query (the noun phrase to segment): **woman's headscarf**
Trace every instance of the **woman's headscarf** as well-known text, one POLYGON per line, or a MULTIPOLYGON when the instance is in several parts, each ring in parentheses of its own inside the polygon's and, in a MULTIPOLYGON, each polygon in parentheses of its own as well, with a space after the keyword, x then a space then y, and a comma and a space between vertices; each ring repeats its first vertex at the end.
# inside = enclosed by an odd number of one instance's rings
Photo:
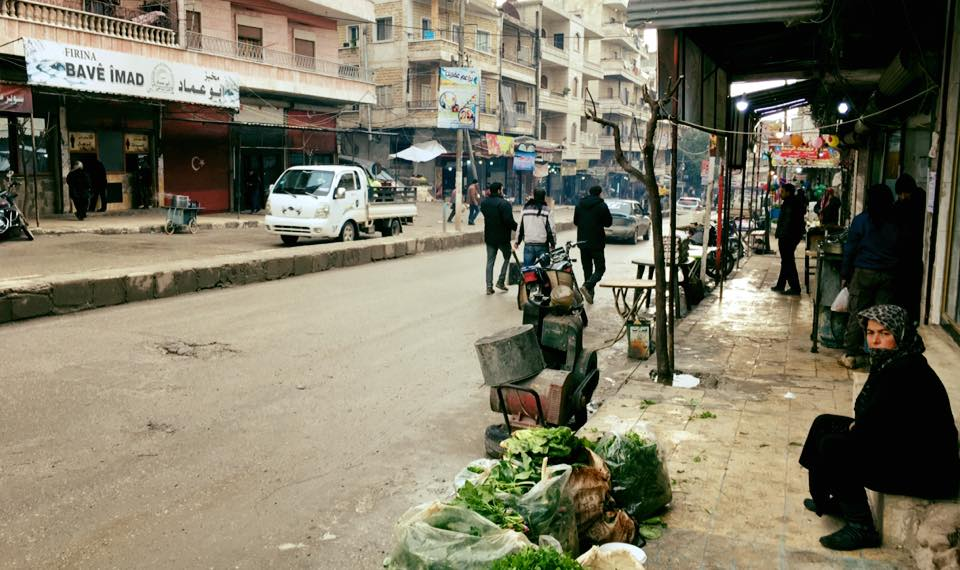
POLYGON ((911 354, 919 354, 924 352, 925 346, 921 338, 909 318, 906 310, 896 305, 888 304, 884 305, 876 305, 858 313, 861 327, 866 331, 867 321, 872 320, 878 322, 891 332, 898 346, 891 350, 870 350, 871 371, 879 371, 898 359, 911 354))

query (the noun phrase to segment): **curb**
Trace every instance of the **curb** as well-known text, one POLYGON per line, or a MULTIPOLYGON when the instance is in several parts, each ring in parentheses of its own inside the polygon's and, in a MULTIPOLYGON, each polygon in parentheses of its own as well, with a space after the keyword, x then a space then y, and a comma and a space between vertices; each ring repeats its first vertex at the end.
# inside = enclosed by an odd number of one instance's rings
MULTIPOLYGON (((125 227, 99 227, 89 228, 77 227, 46 229, 42 227, 38 228, 31 228, 31 232, 35 235, 59 235, 82 234, 116 235, 135 234, 164 233, 165 223, 125 227)), ((257 228, 262 226, 262 222, 255 220, 242 220, 244 221, 210 222, 200 222, 197 227, 202 230, 214 230, 248 228, 257 228)))
MULTIPOLYGON (((443 251, 483 243, 482 231, 462 234, 431 236, 413 239, 395 238, 382 238, 323 252, 297 253, 295 249, 222 256, 212 260, 128 269, 99 270, 88 274, 58 276, 23 280, 0 285, 0 324, 47 316, 64 314, 129 303, 164 298, 212 289, 238 286, 321 272, 342 267, 349 267, 424 253, 443 251)), ((574 228, 571 222, 557 223, 558 232, 574 228)))

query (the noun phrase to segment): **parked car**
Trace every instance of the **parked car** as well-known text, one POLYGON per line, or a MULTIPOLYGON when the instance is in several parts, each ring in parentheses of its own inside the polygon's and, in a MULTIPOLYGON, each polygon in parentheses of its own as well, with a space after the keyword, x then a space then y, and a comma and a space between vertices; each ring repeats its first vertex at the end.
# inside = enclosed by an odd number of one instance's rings
POLYGON ((640 203, 633 200, 609 199, 606 203, 613 219, 613 226, 604 229, 607 240, 612 239, 624 240, 634 244, 640 239, 646 240, 650 239, 650 218, 645 215, 640 203))
POLYGON ((684 227, 692 225, 694 223, 703 223, 703 213, 704 207, 700 198, 692 197, 679 197, 677 200, 677 207, 676 220, 677 227, 684 227))
POLYGON ((283 172, 276 183, 270 185, 270 195, 266 207, 265 227, 267 231, 280 236, 284 244, 293 246, 301 237, 316 238, 338 238, 342 241, 352 241, 358 238, 361 231, 379 230, 384 236, 398 235, 402 230, 402 224, 411 222, 417 214, 416 189, 399 187, 371 187, 364 169, 357 166, 316 165, 292 167, 283 172))

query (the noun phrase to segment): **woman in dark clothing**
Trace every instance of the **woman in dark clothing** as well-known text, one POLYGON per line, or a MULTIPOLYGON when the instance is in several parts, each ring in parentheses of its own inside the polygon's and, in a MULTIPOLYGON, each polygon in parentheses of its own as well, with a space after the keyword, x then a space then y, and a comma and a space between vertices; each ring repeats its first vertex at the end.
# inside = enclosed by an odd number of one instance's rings
POLYGON ((836 550, 850 550, 880 546, 880 537, 874 527, 864 487, 880 492, 932 499, 955 497, 960 483, 960 457, 958 453, 958 435, 948 396, 941 382, 922 354, 925 348, 905 310, 895 305, 878 305, 858 313, 859 323, 865 331, 870 351, 870 374, 856 401, 854 418, 828 414, 817 416, 811 427, 798 462, 808 470, 811 499, 804 500, 804 506, 819 516, 826 514, 841 516, 847 523, 842 529, 819 540, 825 547, 836 550))
POLYGON ((820 203, 818 212, 821 225, 826 226, 839 226, 841 203, 833 188, 827 188, 820 203))

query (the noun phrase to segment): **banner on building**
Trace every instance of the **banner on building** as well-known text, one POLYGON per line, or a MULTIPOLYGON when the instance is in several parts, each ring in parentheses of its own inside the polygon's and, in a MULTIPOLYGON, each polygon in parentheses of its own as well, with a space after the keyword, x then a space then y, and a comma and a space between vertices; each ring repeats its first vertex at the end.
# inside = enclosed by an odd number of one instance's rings
POLYGON ((30 88, 22 85, 6 85, 0 84, 0 112, 20 114, 30 114, 32 111, 32 92, 30 88))
POLYGON ((440 67, 440 73, 438 99, 438 128, 445 128, 452 129, 463 128, 476 129, 478 125, 478 103, 480 95, 480 70, 476 68, 452 67, 440 67))
POLYGON ((506 136, 493 134, 486 134, 485 137, 487 153, 491 156, 513 156, 514 152, 513 146, 514 142, 514 138, 510 136, 506 136))
POLYGON ((90 92, 123 95, 239 109, 239 83, 237 74, 211 69, 165 61, 113 51, 70 45, 44 40, 24 38, 28 84, 90 92))
POLYGON ((772 160, 773 166, 804 166, 814 168, 838 168, 840 160, 840 153, 837 149, 826 146, 818 148, 807 146, 796 146, 784 145, 774 149, 772 153, 772 160))
POLYGON ((513 162, 513 167, 515 171, 535 171, 536 152, 530 148, 533 145, 520 145, 515 152, 513 162))

